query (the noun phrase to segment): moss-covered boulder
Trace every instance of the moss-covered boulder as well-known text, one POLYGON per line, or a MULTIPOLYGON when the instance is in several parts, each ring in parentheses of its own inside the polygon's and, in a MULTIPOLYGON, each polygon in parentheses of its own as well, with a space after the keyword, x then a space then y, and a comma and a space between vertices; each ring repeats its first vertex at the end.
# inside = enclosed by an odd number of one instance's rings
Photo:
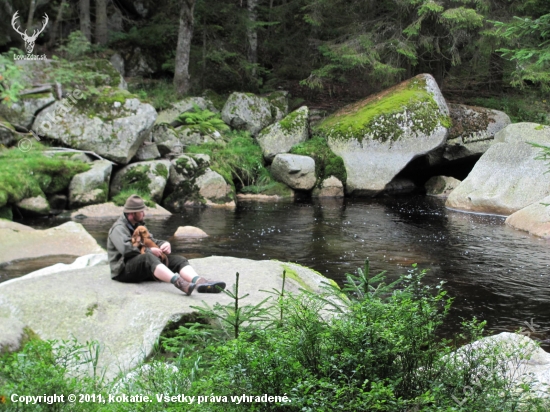
POLYGON ((373 196, 384 190, 387 184, 413 159, 439 147, 444 144, 451 124, 447 105, 433 77, 427 74, 417 76, 376 95, 343 108, 325 119, 317 128, 317 132, 325 135, 333 152, 342 157, 347 171, 346 192, 350 194, 373 196))
POLYGON ((317 179, 315 172, 315 161, 311 157, 291 154, 281 154, 276 155, 271 166, 271 173, 276 180, 285 184, 293 189, 300 190, 311 190, 315 185, 317 179))
POLYGON ((178 134, 173 127, 167 124, 155 124, 152 129, 151 133, 153 142, 156 144, 160 154, 164 156, 170 153, 174 153, 178 154, 182 152, 182 144, 179 139, 178 134))
POLYGON ((3 145, 7 147, 12 145, 16 140, 16 136, 15 128, 11 124, 1 117, 0 118, 0 145, 3 145))
POLYGON ((173 126, 176 126, 181 123, 177 119, 180 114, 194 110, 195 105, 202 110, 209 110, 213 112, 218 112, 213 103, 208 98, 202 97, 189 97, 171 104, 169 108, 160 112, 156 120, 156 124, 169 124, 173 126))
POLYGON ((447 207, 466 211, 487 213, 503 215, 509 215, 550 195, 550 174, 546 173, 547 169, 545 162, 535 159, 541 150, 534 147, 529 142, 550 146, 550 127, 531 123, 518 123, 509 125, 495 135, 495 141, 478 161, 468 176, 449 196, 446 203, 447 207))
POLYGON ((183 211, 186 206, 207 204, 207 200, 200 194, 200 188, 197 184, 197 179, 207 171, 210 161, 210 156, 202 154, 183 154, 172 160, 170 166, 170 174, 164 201, 164 205, 171 210, 176 211, 183 211))
POLYGON ((121 89, 103 88, 100 95, 80 100, 72 106, 66 102, 57 102, 40 112, 34 123, 33 128, 37 133, 76 149, 93 151, 101 156, 120 164, 127 164, 134 156, 141 145, 149 135, 157 115, 156 111, 151 105, 143 103, 133 95, 121 89))
POLYGON ((288 114, 289 108, 289 92, 280 90, 273 92, 266 96, 271 105, 272 114, 274 121, 279 121, 288 114))
POLYGON ((150 161, 133 163, 121 169, 114 174, 110 188, 110 193, 113 198, 122 192, 133 191, 141 195, 145 195, 155 202, 160 203, 169 177, 170 162, 167 160, 159 160, 155 161, 150 161))
POLYGON ((35 94, 22 96, 19 100, 10 107, 4 104, 0 104, 0 118, 3 118, 14 126, 26 129, 30 129, 36 114, 45 107, 55 101, 55 99, 52 93, 42 93, 40 94, 35 94))
POLYGON ((69 186, 69 205, 71 209, 78 208, 92 204, 105 203, 108 199, 108 193, 112 167, 111 161, 97 161, 92 164, 92 169, 74 176, 69 186))
POLYGON ((221 115, 224 122, 234 129, 249 131, 254 137, 265 127, 272 123, 273 119, 271 107, 271 103, 265 98, 254 95, 255 94, 234 92, 230 95, 223 108, 221 115))
POLYGON ((260 132, 257 137, 257 141, 262 149, 263 155, 267 161, 271 162, 276 154, 288 153, 293 146, 306 141, 309 135, 308 116, 309 111, 307 106, 303 106, 279 121, 267 127, 260 132))
POLYGON ((228 184, 220 174, 208 168, 205 172, 196 179, 195 183, 199 190, 199 195, 205 200, 204 204, 208 206, 223 205, 233 202, 235 195, 232 186, 228 184))

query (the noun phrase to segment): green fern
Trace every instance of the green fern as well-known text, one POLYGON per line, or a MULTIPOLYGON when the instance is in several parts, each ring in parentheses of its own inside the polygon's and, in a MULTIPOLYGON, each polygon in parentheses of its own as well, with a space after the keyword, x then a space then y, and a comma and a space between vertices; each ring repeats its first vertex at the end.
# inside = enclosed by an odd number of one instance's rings
POLYGON ((193 103, 193 111, 181 113, 177 119, 181 123, 194 126, 201 134, 209 134, 217 131, 220 132, 229 130, 230 128, 224 123, 219 114, 213 112, 207 109, 203 110, 197 105, 193 103))

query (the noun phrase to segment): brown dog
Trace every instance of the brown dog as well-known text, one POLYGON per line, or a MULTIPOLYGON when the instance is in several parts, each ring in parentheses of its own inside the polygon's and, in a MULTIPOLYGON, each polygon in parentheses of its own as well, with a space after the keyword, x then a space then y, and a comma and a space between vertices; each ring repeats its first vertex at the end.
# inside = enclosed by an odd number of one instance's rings
MULTIPOLYGON (((146 248, 159 248, 154 242, 151 238, 150 234, 146 227, 140 225, 134 232, 132 238, 132 245, 140 249, 140 253, 142 254, 146 253, 146 248)), ((168 264, 168 258, 165 253, 162 253, 161 260, 164 264, 168 264)))

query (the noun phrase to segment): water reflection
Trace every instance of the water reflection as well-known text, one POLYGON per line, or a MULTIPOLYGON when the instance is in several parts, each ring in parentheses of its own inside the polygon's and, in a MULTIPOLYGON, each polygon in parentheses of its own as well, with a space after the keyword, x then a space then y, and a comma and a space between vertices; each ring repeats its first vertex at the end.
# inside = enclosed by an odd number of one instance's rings
MULTIPOLYGON (((435 284, 444 279, 450 296, 455 297, 450 328, 455 330, 461 319, 474 316, 488 321, 489 328, 495 331, 515 331, 532 319, 542 332, 543 339, 549 339, 550 317, 547 304, 550 298, 548 242, 507 227, 501 217, 466 214, 445 209, 441 200, 418 196, 371 199, 331 199, 308 202, 281 202, 275 203, 241 202, 235 210, 215 209, 191 209, 165 220, 148 219, 148 227, 159 238, 171 239, 173 251, 191 258, 215 255, 254 259, 273 259, 296 262, 310 267, 341 283, 347 272, 354 272, 369 257, 373 273, 385 270, 392 279, 406 272, 412 263, 418 263, 420 268, 430 269, 425 282, 435 284), (171 237, 178 227, 187 225, 197 226, 209 234, 209 238, 185 239, 171 237)), ((105 248, 107 232, 115 219, 85 219, 80 222, 105 248)), ((56 226, 63 220, 37 221, 42 226, 56 226)))

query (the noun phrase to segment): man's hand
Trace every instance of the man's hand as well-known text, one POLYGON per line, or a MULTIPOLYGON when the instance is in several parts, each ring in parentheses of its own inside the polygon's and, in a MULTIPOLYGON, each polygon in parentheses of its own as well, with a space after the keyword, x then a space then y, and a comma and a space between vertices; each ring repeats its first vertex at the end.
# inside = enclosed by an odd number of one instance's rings
POLYGON ((158 248, 154 248, 154 247, 149 249, 151 253, 160 258, 162 255, 162 250, 158 248))
POLYGON ((160 250, 166 254, 167 255, 171 253, 171 246, 169 242, 165 242, 160 246, 160 250))

